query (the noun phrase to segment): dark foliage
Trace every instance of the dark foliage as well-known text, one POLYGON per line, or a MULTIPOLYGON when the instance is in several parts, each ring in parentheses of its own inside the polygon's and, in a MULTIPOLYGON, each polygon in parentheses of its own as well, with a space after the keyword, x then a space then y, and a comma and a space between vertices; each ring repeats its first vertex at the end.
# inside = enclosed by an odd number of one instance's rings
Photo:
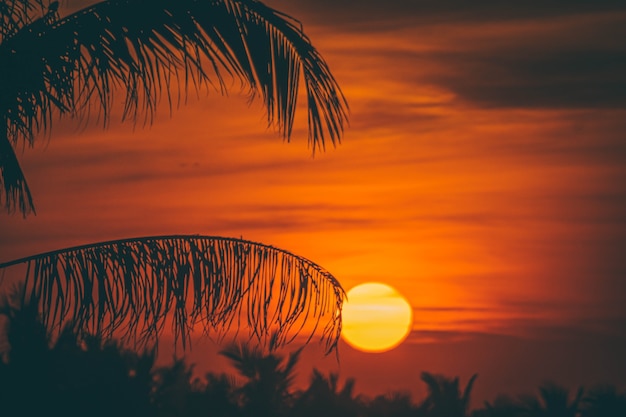
POLYGON ((59 16, 59 2, 49 0, 1 0, 0 5, 0 151, 0 199, 9 211, 19 210, 25 215, 34 209, 32 197, 15 152, 15 148, 33 144, 37 132, 49 130, 56 114, 73 116, 83 121, 95 116, 106 126, 114 109, 120 107, 123 119, 151 123, 159 102, 166 101, 171 109, 186 99, 188 93, 211 87, 225 93, 228 79, 239 80, 252 96, 259 95, 265 104, 269 124, 275 124, 286 139, 291 137, 300 81, 304 81, 308 104, 309 142, 313 149, 323 149, 326 139, 335 145, 340 139, 347 114, 346 102, 326 63, 304 33, 299 22, 255 0, 104 0, 67 16, 59 16))
POLYGON ((109 340, 115 333, 138 348, 157 341, 167 321, 171 321, 174 335, 184 348, 194 327, 222 336, 232 328, 248 331, 251 339, 272 349, 290 342, 299 332, 312 337, 318 334, 328 353, 335 349, 341 330, 341 309, 345 294, 337 279, 318 265, 304 258, 274 247, 239 239, 192 235, 136 238, 106 242, 65 249, 0 264, 0 273, 11 267, 23 265, 25 272, 21 302, 37 307, 47 329, 54 330, 69 324, 81 335, 94 334, 109 340))
POLYGON ((0 415, 8 417, 50 415, 76 416, 217 417, 271 417, 282 416, 305 417, 435 417, 443 415, 470 415, 474 417, 526 417, 531 416, 554 417, 623 417, 626 409, 626 393, 620 392, 613 386, 598 386, 587 391, 579 390, 572 395, 568 390, 553 383, 545 383, 538 389, 538 396, 501 397, 470 413, 467 404, 474 379, 473 377, 461 393, 457 379, 425 373, 422 377, 428 388, 428 396, 416 404, 407 393, 389 393, 371 398, 354 395, 355 380, 349 379, 341 385, 337 374, 325 375, 315 369, 307 388, 297 391, 293 384, 299 351, 285 357, 274 353, 264 353, 259 349, 238 345, 231 345, 221 353, 231 360, 239 379, 222 374, 208 374, 201 378, 194 376, 193 368, 180 358, 168 366, 155 368, 154 352, 137 353, 123 349, 120 345, 89 337, 81 338, 68 328, 56 340, 51 340, 35 311, 29 308, 1 312, 9 317, 11 325, 6 336, 12 345, 8 362, 0 364, 0 415))
POLYGON ((97 338, 89 337, 81 340, 68 328, 52 343, 42 323, 38 320, 34 309, 28 308, 20 311, 13 311, 7 336, 11 347, 8 363, 0 363, 0 401, 3 416, 63 415, 68 416, 126 416, 151 415, 153 407, 150 400, 152 385, 152 370, 155 356, 153 352, 137 353, 123 349, 114 342, 103 342, 97 338))

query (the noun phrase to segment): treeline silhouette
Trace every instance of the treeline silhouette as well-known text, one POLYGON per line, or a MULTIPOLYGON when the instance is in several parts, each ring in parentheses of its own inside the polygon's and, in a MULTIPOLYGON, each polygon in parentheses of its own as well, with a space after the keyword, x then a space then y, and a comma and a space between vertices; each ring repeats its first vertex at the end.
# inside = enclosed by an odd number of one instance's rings
POLYGON ((573 391, 552 383, 540 385, 537 394, 513 397, 503 395, 470 411, 470 398, 476 375, 463 387, 458 379, 423 372, 421 378, 427 389, 427 397, 417 402, 407 393, 397 392, 371 397, 356 395, 354 378, 340 383, 338 375, 333 373, 326 375, 314 369, 306 388, 296 389, 293 382, 301 350, 285 356, 262 352, 246 345, 231 345, 221 352, 236 370, 237 377, 222 373, 208 373, 203 377, 194 376, 193 366, 180 359, 167 366, 156 367, 154 350, 139 353, 126 349, 114 341, 104 341, 95 337, 80 338, 67 326, 53 342, 34 310, 27 308, 1 313, 9 315, 9 324, 5 336, 10 348, 0 364, 0 416, 68 416, 243 417, 470 417, 540 416, 547 417, 626 417, 626 394, 609 385, 573 391))

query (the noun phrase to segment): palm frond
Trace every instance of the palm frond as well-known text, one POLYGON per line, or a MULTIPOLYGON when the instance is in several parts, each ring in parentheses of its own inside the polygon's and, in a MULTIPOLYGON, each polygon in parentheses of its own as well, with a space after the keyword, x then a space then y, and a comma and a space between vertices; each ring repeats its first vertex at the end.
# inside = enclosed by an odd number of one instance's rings
POLYGON ((6 129, 2 130, 3 120, 0 120, 0 202, 2 202, 2 195, 5 195, 5 205, 8 212, 10 213, 17 209, 24 215, 35 211, 32 196, 24 175, 14 150, 6 135, 6 129))
POLYGON ((167 323, 171 323, 176 342, 184 347, 189 342, 192 329, 200 327, 205 333, 223 336, 230 331, 247 331, 248 337, 272 348, 286 344, 300 334, 308 335, 308 340, 318 336, 328 352, 335 350, 341 330, 341 309, 345 294, 339 283, 331 274, 309 260, 270 246, 238 239, 192 235, 149 237, 112 241, 60 250, 0 264, 0 272, 18 264, 25 265, 24 304, 37 306, 48 329, 55 331, 70 323, 79 334, 93 334, 107 338, 115 336, 136 345, 157 341, 167 323))
POLYGON ((0 43, 5 39, 11 37, 22 28, 33 21, 40 15, 46 11, 52 0, 2 0, 0 3, 0 43))
MULTIPOLYGON (((39 18, 31 18, 34 12, 13 7, 11 17, 2 21, 0 45, 0 115, 5 121, 8 140, 14 145, 21 141, 32 144, 36 132, 49 129, 54 111, 72 115, 84 120, 95 114, 106 126, 116 103, 122 102, 123 118, 137 121, 143 116, 145 124, 151 122, 159 103, 166 98, 170 108, 184 99, 188 93, 212 86, 225 93, 228 78, 238 79, 254 93, 261 96, 265 105, 269 124, 275 124, 285 139, 289 139, 292 133, 300 80, 304 80, 308 106, 309 142, 313 150, 324 148, 326 139, 335 145, 340 139, 347 116, 347 103, 325 61, 304 33, 299 22, 255 0, 106 0, 63 18, 58 16, 54 2, 20 0, 19 4, 40 5, 43 12, 39 18)), ((14 207, 22 194, 3 192, 8 207, 14 207)), ((14 186, 2 176, 5 187, 14 186)))
POLYGON ((471 394, 473 387, 474 384, 478 376, 478 374, 473 374, 469 381, 468 382, 463 392, 463 394, 461 398, 464 409, 467 410, 469 409, 471 394))

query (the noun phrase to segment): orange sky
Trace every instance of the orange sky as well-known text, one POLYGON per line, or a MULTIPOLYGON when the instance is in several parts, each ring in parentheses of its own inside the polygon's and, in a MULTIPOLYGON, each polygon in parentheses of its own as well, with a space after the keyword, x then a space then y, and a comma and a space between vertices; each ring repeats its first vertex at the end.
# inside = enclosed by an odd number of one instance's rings
MULTIPOLYGON (((80 131, 70 119, 55 124, 50 138, 18 155, 35 198, 37 216, 0 215, 0 262, 35 253, 85 243, 134 236, 192 233, 240 237, 273 245, 304 256, 330 270, 347 289, 366 281, 388 282, 406 296, 414 309, 414 330, 405 345, 392 352, 375 356, 382 370, 395 369, 394 386, 414 390, 421 369, 468 375, 479 372, 486 387, 518 387, 491 363, 496 357, 506 366, 524 355, 568 358, 549 375, 526 369, 529 383, 548 377, 570 383, 606 378, 624 384, 626 365, 622 358, 614 374, 597 372, 608 367, 600 362, 588 372, 566 374, 583 356, 610 357, 625 345, 626 311, 626 61, 626 10, 608 0, 589 7, 568 2, 553 10, 532 2, 510 8, 446 1, 439 7, 420 1, 356 2, 295 0, 268 2, 296 16, 329 63, 351 106, 350 126, 340 147, 310 156, 303 123, 287 145, 266 125, 260 102, 251 104, 235 88, 227 99, 216 94, 191 100, 170 117, 166 108, 150 129, 115 124, 106 132, 94 124, 80 131), (415 377, 403 375, 408 361, 415 377), (446 348, 455 360, 445 360, 446 348), (572 340, 587 342, 574 348, 572 340)), ((359 372, 353 364, 371 357, 343 346, 343 370, 359 372)), ((477 387, 487 397, 494 391, 477 387)))

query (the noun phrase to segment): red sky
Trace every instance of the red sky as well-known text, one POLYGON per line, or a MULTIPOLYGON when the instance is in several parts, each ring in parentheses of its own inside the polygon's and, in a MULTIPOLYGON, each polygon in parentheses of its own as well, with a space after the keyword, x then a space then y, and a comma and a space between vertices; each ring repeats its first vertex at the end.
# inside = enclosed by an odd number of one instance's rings
POLYGON ((35 199, 37 216, 0 215, 0 262, 58 248, 125 237, 190 233, 239 237, 270 244, 307 257, 331 271, 347 289, 362 282, 381 281, 396 287, 412 303, 415 320, 412 334, 403 346, 386 354, 363 354, 341 346, 341 375, 355 376, 363 391, 405 389, 420 393, 419 371, 426 370, 467 377, 478 371, 477 394, 480 398, 532 388, 548 378, 570 385, 602 381, 626 384, 626 362, 621 354, 626 346, 626 52, 626 8, 615 1, 545 3, 532 1, 505 7, 496 2, 350 1, 275 0, 268 3, 297 17, 330 66, 351 105, 350 125, 340 146, 311 156, 302 122, 288 145, 266 125, 261 103, 249 104, 235 87, 227 99, 215 93, 190 100, 170 117, 166 108, 150 128, 115 123, 106 131, 94 124, 80 130, 72 119, 56 123, 49 138, 18 154, 35 199))

